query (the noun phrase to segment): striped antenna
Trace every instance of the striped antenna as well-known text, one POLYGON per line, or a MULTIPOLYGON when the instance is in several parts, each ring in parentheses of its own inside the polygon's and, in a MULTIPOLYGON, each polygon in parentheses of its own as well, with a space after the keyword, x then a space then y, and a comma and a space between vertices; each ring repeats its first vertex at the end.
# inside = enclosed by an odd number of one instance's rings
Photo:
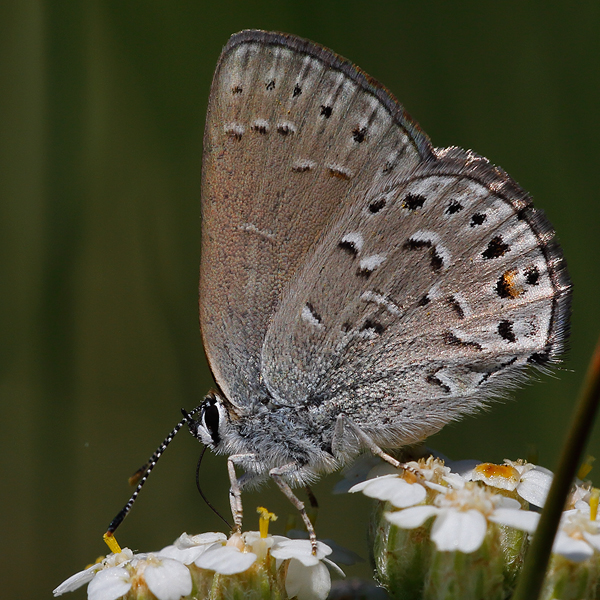
POLYGON ((135 485, 137 482, 137 487, 128 501, 125 505, 110 523, 106 532, 105 536, 111 537, 130 511, 142 488, 158 461, 168 446, 183 426, 192 422, 192 416, 196 414, 201 408, 201 404, 189 413, 183 409, 181 410, 184 417, 173 429, 160 445, 150 458, 129 480, 130 484, 135 485))

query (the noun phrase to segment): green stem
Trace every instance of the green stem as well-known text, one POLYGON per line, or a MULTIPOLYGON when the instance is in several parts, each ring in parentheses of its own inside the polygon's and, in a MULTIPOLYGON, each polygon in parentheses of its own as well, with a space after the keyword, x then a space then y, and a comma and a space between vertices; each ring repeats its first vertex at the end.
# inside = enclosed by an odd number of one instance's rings
POLYGON ((599 339, 587 373, 577 406, 575 415, 566 440, 547 500, 541 515, 540 521, 525 560, 512 600, 534 600, 539 598, 558 525, 580 461, 592 428, 600 398, 600 339, 599 339))

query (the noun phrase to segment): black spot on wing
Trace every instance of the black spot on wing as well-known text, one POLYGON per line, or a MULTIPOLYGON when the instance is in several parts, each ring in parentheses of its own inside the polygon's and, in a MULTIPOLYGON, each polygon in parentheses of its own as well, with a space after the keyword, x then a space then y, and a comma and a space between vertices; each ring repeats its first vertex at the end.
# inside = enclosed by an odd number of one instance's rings
POLYGON ((417 305, 423 307, 429 304, 431 300, 427 294, 425 294, 417 303, 417 305))
POLYGON ((328 119, 332 114, 333 110, 331 106, 327 106, 323 105, 320 108, 320 115, 328 119))
POLYGON ((345 239, 347 240, 342 240, 338 243, 338 247, 344 250, 350 254, 350 255, 355 256, 358 254, 358 249, 356 244, 354 241, 345 239))
POLYGON ((516 343, 516 337, 513 331, 513 322, 506 320, 502 320, 498 325, 498 334, 505 340, 510 343, 516 343))
POLYGON ((296 84, 293 90, 292 97, 297 97, 302 94, 302 88, 298 85, 300 84, 296 84))
POLYGON ((379 335, 385 331, 385 327, 378 321, 370 318, 365 320, 364 324, 361 326, 360 331, 362 332, 366 331, 370 331, 379 335))
POLYGON ((423 195, 409 193, 404 199, 402 203, 402 206, 407 209, 412 211, 416 210, 424 205, 426 199, 423 195))
POLYGON ((381 210, 386 206, 386 201, 385 197, 382 197, 370 203, 368 209, 370 213, 375 214, 379 212, 381 210))
POLYGON ((502 236, 496 235, 488 244, 486 250, 482 254, 483 259, 495 259, 501 257, 505 254, 510 250, 510 245, 503 242, 502 236))
POLYGON ((294 165, 292 168, 292 171, 298 173, 305 173, 310 171, 313 169, 313 165, 308 162, 304 162, 304 163, 294 165))
POLYGON ((527 284, 530 285, 535 286, 539 284, 539 279, 540 275, 539 270, 535 265, 525 270, 525 279, 527 284))
POLYGON ((466 341, 462 340, 450 331, 448 331, 443 334, 443 339, 446 344, 453 346, 461 347, 470 348, 477 350, 482 350, 482 346, 476 342, 466 341))
POLYGON ((284 123, 280 124, 278 124, 277 128, 277 132, 281 135, 286 136, 290 133, 293 133, 293 131, 288 124, 284 123))
POLYGON ((470 223, 470 227, 473 227, 478 226, 484 223, 488 216, 484 213, 475 213, 472 217, 470 223))
POLYGON ((358 143, 362 143, 365 140, 367 129, 366 127, 362 127, 356 126, 352 132, 352 136, 354 141, 358 143))
POLYGON ((434 246, 431 250, 431 266, 434 271, 440 271, 443 266, 443 259, 441 255, 437 251, 434 246))
POLYGON ((456 200, 452 200, 448 205, 446 209, 446 214, 455 214, 459 212, 464 208, 462 204, 458 201, 456 200))
POLYGON ((267 126, 265 123, 259 122, 261 123, 256 123, 251 126, 251 129, 256 132, 262 135, 268 134, 267 133, 267 126))

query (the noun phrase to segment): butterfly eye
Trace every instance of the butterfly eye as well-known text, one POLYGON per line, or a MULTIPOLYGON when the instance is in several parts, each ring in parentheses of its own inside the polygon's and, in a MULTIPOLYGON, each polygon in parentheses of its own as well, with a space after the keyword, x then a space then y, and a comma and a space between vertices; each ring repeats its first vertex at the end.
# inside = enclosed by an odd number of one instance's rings
POLYGON ((219 430, 219 423, 220 417, 218 407, 213 403, 209 403, 204 409, 202 417, 203 422, 206 429, 210 434, 214 445, 218 445, 220 441, 219 430))

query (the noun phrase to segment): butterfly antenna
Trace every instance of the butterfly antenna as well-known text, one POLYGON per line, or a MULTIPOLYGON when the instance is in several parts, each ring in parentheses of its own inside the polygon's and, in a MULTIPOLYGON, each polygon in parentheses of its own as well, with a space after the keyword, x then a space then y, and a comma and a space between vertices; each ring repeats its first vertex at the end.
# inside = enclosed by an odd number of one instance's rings
POLYGON ((134 485, 137 483, 136 489, 126 504, 110 523, 104 536, 111 537, 130 511, 142 488, 160 458, 168 446, 183 426, 190 423, 192 416, 202 408, 200 406, 189 413, 183 410, 184 418, 178 423, 164 440, 146 463, 129 478, 129 484, 134 485))
POLYGON ((230 524, 222 515, 211 503, 205 495, 202 490, 200 486, 199 477, 199 472, 201 463, 206 450, 206 446, 204 446, 202 450, 197 464, 196 471, 196 485, 199 492, 202 498, 208 506, 227 526, 231 531, 232 527, 230 524))

